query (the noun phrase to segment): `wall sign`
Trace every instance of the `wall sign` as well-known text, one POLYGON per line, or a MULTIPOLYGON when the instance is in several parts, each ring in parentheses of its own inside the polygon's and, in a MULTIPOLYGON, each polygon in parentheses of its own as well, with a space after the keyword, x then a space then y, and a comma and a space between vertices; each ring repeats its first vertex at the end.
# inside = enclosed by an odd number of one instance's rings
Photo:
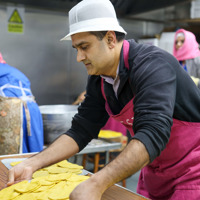
POLYGON ((8 21, 7 21, 8 23, 7 28, 8 32, 15 33, 24 33, 24 8, 14 7, 9 6, 8 8, 7 6, 7 16, 8 21))

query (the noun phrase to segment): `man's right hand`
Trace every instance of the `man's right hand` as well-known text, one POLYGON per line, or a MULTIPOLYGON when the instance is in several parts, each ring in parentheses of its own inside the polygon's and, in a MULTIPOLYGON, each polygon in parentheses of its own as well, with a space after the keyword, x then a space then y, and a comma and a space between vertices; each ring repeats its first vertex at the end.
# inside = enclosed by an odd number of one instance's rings
POLYGON ((29 180, 32 179, 33 169, 31 166, 27 165, 25 161, 23 161, 23 162, 13 167, 9 170, 8 177, 8 181, 7 186, 9 186, 21 181, 25 180, 29 180))
POLYGON ((37 170, 47 166, 51 165, 60 161, 68 158, 74 155, 79 152, 79 147, 75 140, 69 136, 65 134, 63 134, 53 142, 50 146, 39 153, 32 156, 32 157, 28 158, 22 162, 10 169, 8 175, 8 182, 7 184, 8 186, 13 184, 24 180, 28 180, 32 179, 32 174, 37 170))

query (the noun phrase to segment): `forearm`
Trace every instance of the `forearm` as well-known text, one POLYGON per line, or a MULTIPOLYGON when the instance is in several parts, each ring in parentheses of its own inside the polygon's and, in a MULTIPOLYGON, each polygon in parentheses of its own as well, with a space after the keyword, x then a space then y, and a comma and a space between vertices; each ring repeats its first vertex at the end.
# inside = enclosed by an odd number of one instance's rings
POLYGON ((46 149, 30 158, 26 161, 28 165, 32 166, 32 167, 34 171, 41 168, 45 167, 62 160, 70 157, 77 153, 79 150, 79 148, 76 142, 70 137, 64 134, 65 135, 62 135, 47 148, 46 149))
POLYGON ((140 141, 136 140, 132 140, 127 146, 124 150, 125 151, 121 152, 119 156, 110 163, 104 168, 92 176, 91 181, 95 184, 97 184, 97 186, 101 192, 104 192, 107 188, 116 183, 126 178, 135 173, 141 169, 148 164, 150 159, 145 147, 140 141))
POLYGON ((9 170, 8 178, 8 182, 7 184, 8 186, 20 181, 25 180, 29 180, 32 178, 32 174, 37 170, 44 167, 48 166, 64 159, 66 159, 78 152, 79 148, 76 142, 70 137, 66 135, 62 135, 53 143, 46 149, 43 151, 25 160, 21 163, 15 166, 9 170))

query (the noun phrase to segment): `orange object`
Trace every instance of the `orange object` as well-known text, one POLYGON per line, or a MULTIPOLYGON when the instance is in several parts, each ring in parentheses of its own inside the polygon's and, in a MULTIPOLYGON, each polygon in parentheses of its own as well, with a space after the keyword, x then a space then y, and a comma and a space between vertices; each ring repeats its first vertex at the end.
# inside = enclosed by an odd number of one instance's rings
POLYGON ((3 117, 7 116, 7 111, 6 113, 3 109, 0 113, 1 116, 3 117))

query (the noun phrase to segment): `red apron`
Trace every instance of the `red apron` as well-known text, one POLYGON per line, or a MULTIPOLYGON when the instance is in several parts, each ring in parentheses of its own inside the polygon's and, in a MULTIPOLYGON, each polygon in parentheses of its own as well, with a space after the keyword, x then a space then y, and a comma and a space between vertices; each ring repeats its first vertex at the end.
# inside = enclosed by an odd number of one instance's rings
MULTIPOLYGON (((155 159, 152 163, 142 169, 140 175, 138 183, 137 192, 146 197, 156 200, 195 200, 200 199, 200 123, 185 122, 173 119, 173 125, 171 129, 171 135, 168 143, 165 149, 161 152, 160 156, 155 159)), ((131 135, 134 135, 132 127, 134 118, 133 106, 133 99, 123 108, 119 114, 113 115, 111 110, 107 102, 103 87, 103 78, 101 86, 103 95, 106 101, 106 109, 109 115, 116 120, 120 122, 130 131, 131 135)), ((124 56, 125 66, 129 69, 128 59, 129 45, 128 41, 124 41, 123 48, 123 52, 124 56)))

